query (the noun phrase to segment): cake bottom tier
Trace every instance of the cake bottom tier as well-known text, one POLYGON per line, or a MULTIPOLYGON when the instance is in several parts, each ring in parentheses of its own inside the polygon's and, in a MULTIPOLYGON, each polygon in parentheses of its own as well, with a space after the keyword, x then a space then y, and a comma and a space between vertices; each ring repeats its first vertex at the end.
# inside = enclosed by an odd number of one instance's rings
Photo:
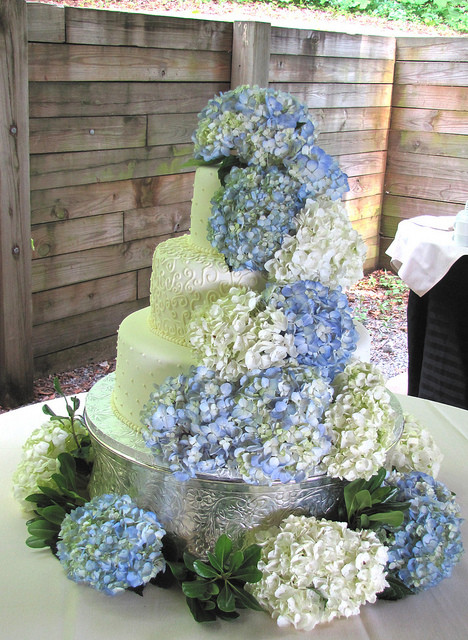
POLYGON ((212 550, 218 537, 224 532, 239 542, 248 529, 263 525, 277 524, 289 514, 311 514, 317 517, 333 517, 344 486, 342 481, 323 475, 313 477, 301 483, 277 484, 270 486, 251 485, 239 480, 206 475, 201 475, 184 482, 177 480, 164 464, 158 464, 146 447, 141 436, 117 418, 111 407, 110 400, 114 384, 114 375, 111 374, 94 385, 87 397, 85 415, 95 454, 95 460, 90 486, 91 496, 107 493, 129 494, 139 506, 155 512, 168 533, 181 542, 194 554, 205 557, 208 551, 212 550))
POLYGON ((141 430, 140 414, 143 408, 148 402, 155 385, 161 384, 169 376, 175 376, 188 372, 191 365, 196 363, 191 349, 169 341, 157 335, 151 330, 148 321, 151 307, 146 307, 126 317, 119 327, 117 349, 117 364, 115 378, 115 386, 112 396, 112 407, 117 417, 137 431, 141 430))

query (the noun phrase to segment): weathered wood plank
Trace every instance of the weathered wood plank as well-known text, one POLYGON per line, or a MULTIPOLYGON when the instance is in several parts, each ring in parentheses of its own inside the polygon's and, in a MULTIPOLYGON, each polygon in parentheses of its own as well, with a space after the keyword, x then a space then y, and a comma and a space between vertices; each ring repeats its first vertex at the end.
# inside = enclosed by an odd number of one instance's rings
POLYGON ((172 233, 188 230, 190 225, 191 202, 185 202, 133 210, 124 212, 124 241, 128 241, 151 236, 166 235, 172 233))
POLYGON ((175 114, 168 113, 163 115, 148 115, 148 145, 182 144, 191 142, 192 135, 197 126, 197 113, 175 114))
POLYGON ((424 131, 390 131, 389 138, 389 154, 398 151, 428 155, 432 155, 462 158, 468 158, 468 146, 466 137, 462 135, 439 133, 432 133, 424 131))
POLYGON ((460 209, 460 204, 414 198, 407 198, 398 196, 386 195, 383 201, 381 227, 381 235, 389 237, 394 237, 399 223, 401 220, 415 217, 421 215, 433 215, 435 216, 456 215, 460 209))
POLYGON ((375 242, 378 237, 379 232, 380 220, 379 216, 374 216, 372 217, 368 217, 353 221, 352 224, 353 228, 360 234, 367 244, 368 241, 375 242))
POLYGON ((431 200, 439 200, 443 202, 451 202, 463 204, 468 200, 468 185, 466 180, 459 180, 448 178, 441 178, 437 176, 430 177, 413 175, 407 175, 398 172, 397 166, 393 171, 388 171, 385 178, 385 191, 391 194, 431 200))
POLYGON ((146 114, 159 114, 198 113, 214 95, 229 90, 229 84, 225 82, 133 82, 29 82, 30 100, 30 116, 35 117, 58 117, 124 115, 131 116, 146 114))
POLYGON ((342 131, 358 131, 382 129, 388 129, 390 118, 390 106, 386 107, 361 107, 353 108, 309 109, 309 114, 316 128, 319 133, 342 131))
POLYGON ((384 172, 380 173, 351 177, 348 178, 349 187, 349 191, 342 196, 343 200, 346 201, 381 194, 383 190, 384 172))
POLYGON ((271 49, 273 54, 282 54, 330 57, 385 59, 393 60, 395 53, 395 39, 387 36, 372 36, 300 29, 285 27, 272 27, 271 40, 271 49))
POLYGON ((74 284, 85 281, 137 270, 151 265, 154 249, 159 242, 166 240, 169 236, 160 236, 156 238, 147 238, 117 245, 102 247, 79 252, 35 260, 32 267, 32 288, 33 292, 74 284))
POLYGON ((63 287, 56 289, 43 291, 33 294, 33 324, 37 325, 119 304, 123 302, 128 302, 144 296, 137 296, 137 272, 129 272, 63 287))
POLYGON ((232 22, 213 21, 149 14, 112 11, 97 11, 93 9, 84 9, 66 8, 67 39, 69 43, 163 48, 221 51, 230 51, 232 47, 232 22))
POLYGON ((150 283, 152 268, 139 269, 137 273, 138 279, 138 286, 137 284, 138 292, 138 298, 148 298, 150 295, 150 283))
POLYGON ((29 47, 29 80, 42 82, 79 81, 193 81, 221 82, 230 80, 230 53, 222 52, 141 48, 135 47, 113 47, 94 45, 78 45, 31 43, 29 47))
POLYGON ((439 109, 442 105, 445 110, 455 110, 468 111, 468 87, 431 86, 421 85, 395 85, 394 88, 392 101, 394 107, 403 107, 429 109, 439 109))
POLYGON ((397 61, 395 65, 395 84, 433 85, 446 86, 468 86, 468 62, 413 62, 397 61))
POLYGON ((468 39, 464 37, 457 38, 453 37, 398 37, 396 44, 396 56, 397 60, 423 61, 447 61, 458 62, 468 59, 468 39))
POLYGON ((392 129, 412 131, 427 131, 450 134, 462 134, 466 135, 468 132, 468 111, 449 111, 442 109, 394 108, 392 114, 392 129))
POLYGON ((63 7, 28 2, 26 6, 27 20, 27 37, 29 41, 42 42, 65 42, 65 12, 63 7))
POLYGON ((146 300, 135 300, 128 302, 124 302, 111 307, 98 309, 77 315, 46 323, 33 327, 33 350, 36 357, 74 347, 115 334, 120 323, 126 316, 146 305, 146 300))
POLYGON ((345 206, 351 222, 354 222, 366 218, 374 218, 380 216, 381 202, 382 197, 380 193, 375 195, 351 200, 345 202, 345 206))
POLYGON ((347 175, 351 177, 360 176, 368 174, 380 174, 384 172, 385 169, 386 151, 378 151, 376 152, 357 154, 347 154, 339 156, 337 160, 340 167, 347 175))
POLYGON ((167 205, 191 200, 193 192, 193 173, 182 173, 178 174, 112 182, 103 182, 87 185, 82 185, 36 191, 31 191, 31 211, 32 223, 36 224, 60 220, 79 218, 141 208, 167 205))
POLYGON ((247 21, 235 21, 233 27, 232 57, 231 70, 231 88, 246 84, 250 85, 268 86, 271 48, 271 25, 267 23, 247 21))
POLYGON ((391 83, 393 79, 393 61, 367 59, 331 58, 311 58, 307 56, 279 55, 272 55, 270 61, 270 82, 311 82, 356 83, 391 83))
POLYGON ((314 82, 309 83, 275 82, 270 78, 270 87, 289 92, 310 108, 337 108, 345 106, 349 108, 354 107, 370 107, 387 106, 391 105, 392 84, 357 84, 352 82, 348 84, 342 83, 338 84, 314 82))
POLYGON ((390 256, 386 255, 386 251, 390 245, 394 238, 389 238, 381 236, 380 240, 379 257, 378 262, 379 260, 379 268, 385 269, 392 272, 396 272, 395 271, 390 262, 390 256))
POLYGON ((355 153, 364 153, 385 150, 387 147, 387 130, 365 130, 363 131, 349 131, 318 134, 317 139, 317 144, 329 154, 333 156, 339 155, 348 152, 351 150, 355 153))
POLYGON ((121 243, 124 241, 123 232, 123 213, 112 213, 103 215, 71 220, 66 220, 37 225, 32 227, 31 235, 34 241, 34 248, 33 258, 37 259, 70 253, 98 247, 121 243))
POLYGON ((422 155, 400 151, 394 151, 388 155, 387 171, 392 172, 396 172, 413 176, 424 176, 431 179, 439 178, 464 182, 468 185, 468 158, 455 158, 445 157, 442 162, 440 156, 434 155, 422 155))
POLYGON ((11 407, 28 400, 32 396, 33 368, 31 344, 31 268, 29 182, 28 95, 27 75, 28 67, 26 40, 26 4, 15 0, 3 0, 0 12, 0 401, 4 406, 11 407))
POLYGON ((31 188, 35 190, 99 182, 117 181, 134 178, 151 177, 158 175, 165 175, 188 171, 183 165, 193 154, 193 145, 171 145, 130 149, 97 151, 82 153, 61 153, 36 155, 31 157, 31 188))
POLYGON ((52 373, 57 374, 71 370, 81 366, 85 366, 93 363, 97 363, 115 358, 116 354, 117 335, 114 335, 103 339, 83 344, 76 347, 39 357, 34 359, 34 372, 36 377, 41 377, 52 373))
POLYGON ((146 120, 145 116, 99 117, 92 117, 78 118, 30 118, 30 154, 63 152, 72 151, 87 151, 107 149, 142 147, 146 145, 146 120))

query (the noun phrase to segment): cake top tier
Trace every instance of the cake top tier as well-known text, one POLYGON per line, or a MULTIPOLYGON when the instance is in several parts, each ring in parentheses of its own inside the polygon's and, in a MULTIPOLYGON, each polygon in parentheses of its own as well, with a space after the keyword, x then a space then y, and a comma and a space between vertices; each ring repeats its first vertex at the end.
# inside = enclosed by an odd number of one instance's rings
POLYGON ((207 237, 208 235, 208 220, 211 215, 211 199, 221 186, 218 176, 218 171, 216 167, 199 167, 195 173, 194 188, 191 211, 191 219, 190 236, 192 241, 196 246, 211 252, 215 251, 207 237))

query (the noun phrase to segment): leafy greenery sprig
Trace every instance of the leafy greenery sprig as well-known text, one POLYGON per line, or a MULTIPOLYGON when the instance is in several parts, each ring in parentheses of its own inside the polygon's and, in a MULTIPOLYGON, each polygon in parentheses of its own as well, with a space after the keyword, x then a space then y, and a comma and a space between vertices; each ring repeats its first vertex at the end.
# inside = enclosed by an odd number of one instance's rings
POLYGON ((55 553, 62 522, 66 514, 83 505, 90 499, 87 488, 92 470, 93 453, 89 435, 77 434, 75 423, 79 422, 85 426, 82 417, 77 415, 80 405, 79 399, 75 397, 67 398, 61 388, 57 376, 54 380, 54 387, 57 393, 65 400, 67 416, 59 416, 47 405, 43 405, 43 412, 49 416, 50 420, 59 422, 63 429, 71 432, 77 448, 70 453, 63 452, 57 456, 60 466, 60 472, 50 476, 56 485, 56 489, 45 486, 37 486, 38 492, 25 497, 25 500, 35 504, 35 517, 27 521, 26 525, 30 536, 26 541, 27 546, 34 548, 42 548, 49 547, 55 553))
POLYGON ((189 608, 196 621, 201 622, 213 621, 219 618, 225 620, 233 620, 241 615, 235 610, 247 608, 262 612, 263 609, 254 597, 244 589, 246 583, 255 583, 261 579, 262 573, 257 567, 261 552, 260 546, 253 544, 243 549, 233 550, 232 540, 224 534, 218 538, 213 552, 208 554, 208 561, 201 560, 191 553, 185 552, 183 556, 183 561, 172 561, 165 559, 175 579, 180 585, 185 596, 189 608))
POLYGON ((409 508, 409 502, 401 502, 393 499, 398 492, 396 488, 382 485, 386 475, 386 470, 382 468, 369 480, 358 479, 350 483, 345 487, 343 496, 344 504, 340 504, 340 516, 344 518, 352 529, 366 529, 377 530, 384 526, 391 527, 397 527, 401 525, 404 519, 404 512, 409 508))
POLYGON ((61 453, 58 457, 60 464, 60 473, 53 474, 52 478, 57 486, 57 490, 44 486, 38 486, 38 493, 27 496, 25 500, 36 504, 35 512, 36 516, 26 523, 30 537, 25 541, 29 547, 38 548, 50 547, 53 553, 56 554, 56 547, 62 523, 65 516, 76 508, 85 504, 90 497, 78 486, 83 484, 83 479, 77 471, 75 458, 68 453, 61 453))

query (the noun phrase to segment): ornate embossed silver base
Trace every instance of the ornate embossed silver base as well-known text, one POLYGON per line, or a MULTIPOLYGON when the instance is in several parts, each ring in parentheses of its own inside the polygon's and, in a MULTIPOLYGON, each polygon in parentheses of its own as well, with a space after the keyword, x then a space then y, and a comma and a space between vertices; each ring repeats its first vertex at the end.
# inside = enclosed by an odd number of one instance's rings
POLYGON ((167 531, 185 542, 189 551, 203 557, 212 549, 216 540, 223 532, 236 539, 241 538, 247 529, 266 524, 277 524, 286 516, 292 513, 304 513, 322 517, 332 517, 343 488, 343 482, 325 475, 315 476, 301 483, 277 484, 270 486, 259 486, 247 484, 241 480, 202 475, 184 482, 177 480, 166 466, 155 461, 152 455, 145 445, 141 435, 136 433, 117 418, 111 408, 111 397, 115 376, 111 374, 94 385, 87 395, 85 417, 95 451, 95 462, 90 486, 91 496, 107 493, 129 494, 140 507, 154 511, 167 531))

